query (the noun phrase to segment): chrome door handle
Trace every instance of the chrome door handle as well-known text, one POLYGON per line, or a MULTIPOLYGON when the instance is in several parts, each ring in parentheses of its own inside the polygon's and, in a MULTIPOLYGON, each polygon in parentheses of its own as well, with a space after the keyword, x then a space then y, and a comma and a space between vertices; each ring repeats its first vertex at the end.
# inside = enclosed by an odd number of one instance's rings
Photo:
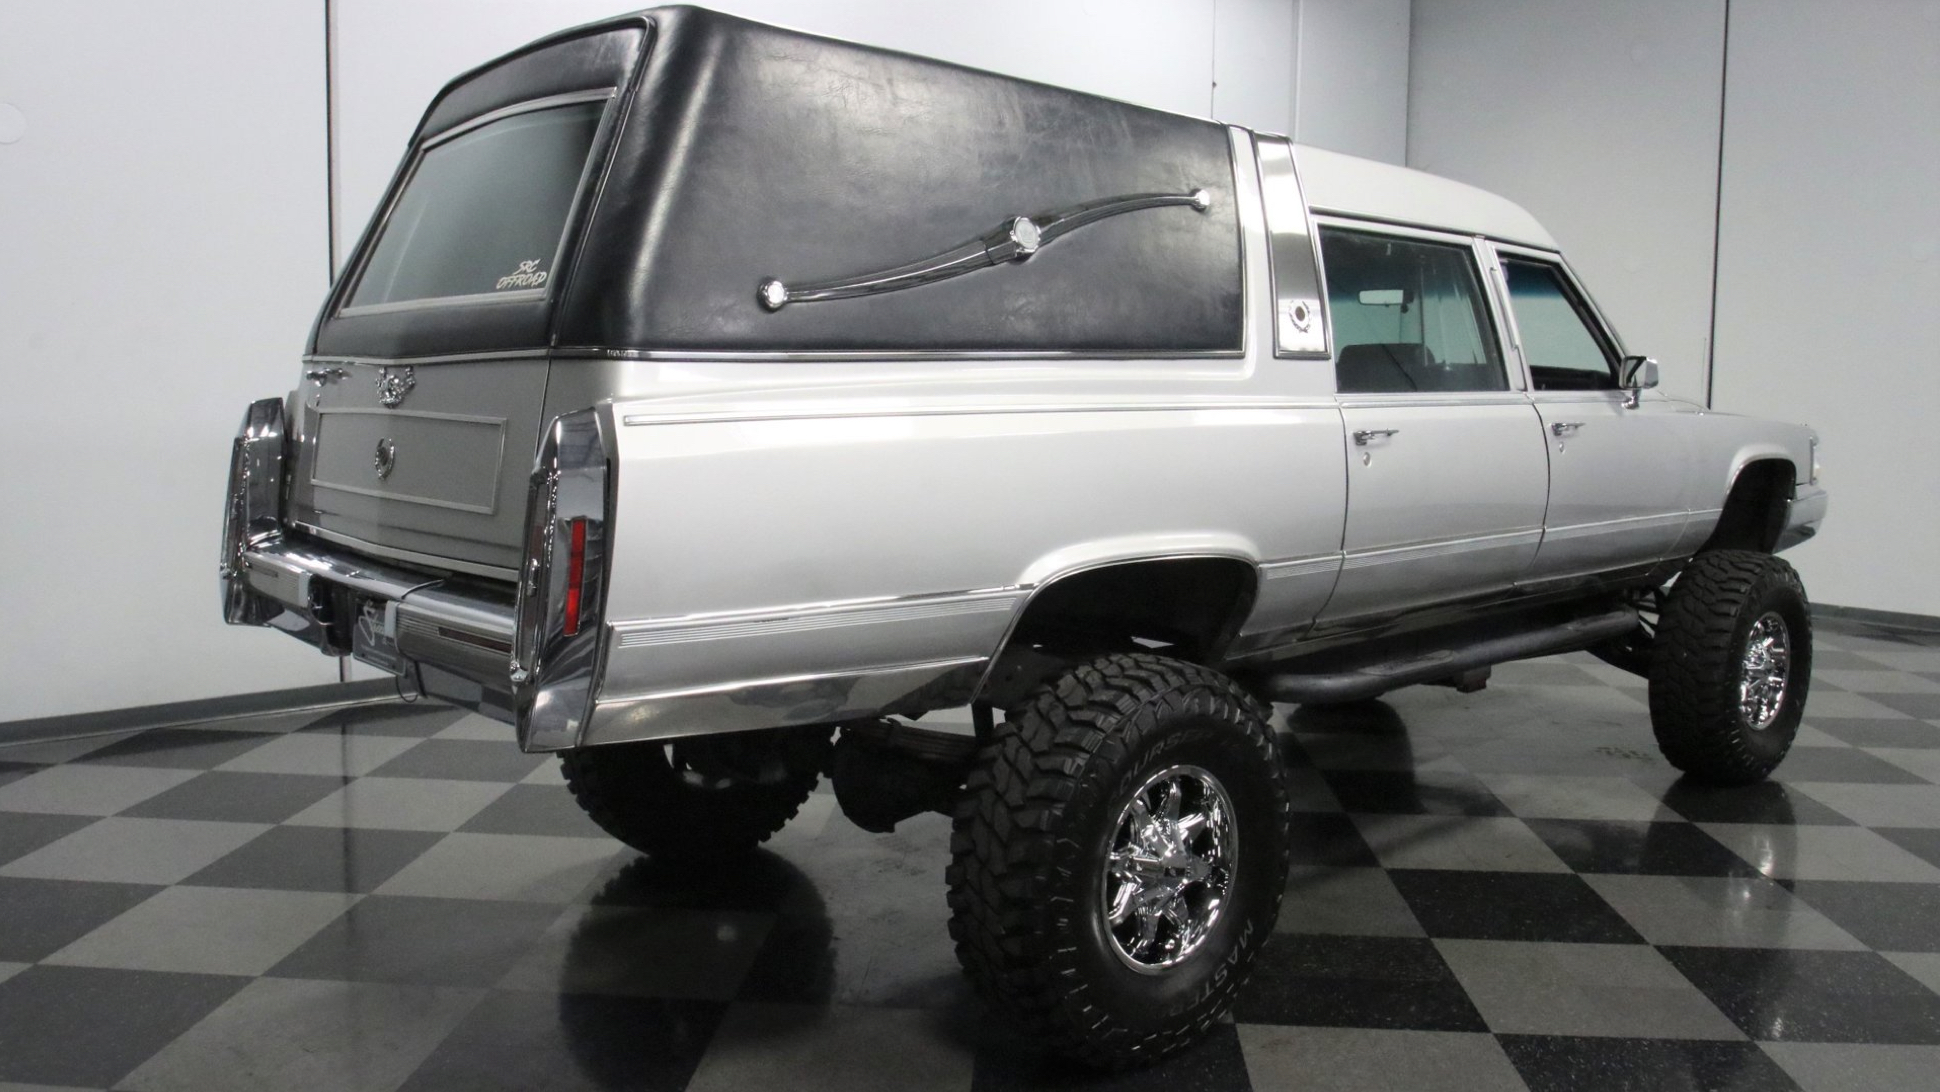
POLYGON ((1582 427, 1583 422, 1564 422, 1560 421, 1552 424, 1549 429, 1553 434, 1559 437, 1571 434, 1582 427))
POLYGON ((1395 435, 1400 430, 1393 428, 1385 429, 1369 429, 1357 430, 1352 433, 1353 439, 1358 446, 1367 446, 1374 438, 1386 438, 1395 435))

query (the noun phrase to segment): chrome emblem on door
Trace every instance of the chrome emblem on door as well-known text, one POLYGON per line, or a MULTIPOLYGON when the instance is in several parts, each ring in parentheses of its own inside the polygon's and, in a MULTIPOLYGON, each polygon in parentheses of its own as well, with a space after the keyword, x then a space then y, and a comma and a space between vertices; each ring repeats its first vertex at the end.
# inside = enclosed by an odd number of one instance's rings
POLYGON ((378 441, 375 451, 373 465, 380 480, 387 479, 393 471, 395 464, 395 446, 393 440, 389 438, 383 438, 378 441))
POLYGON ((394 408, 401 404, 405 397, 415 386, 414 369, 409 365, 398 367, 383 367, 376 381, 380 403, 387 408, 394 408))

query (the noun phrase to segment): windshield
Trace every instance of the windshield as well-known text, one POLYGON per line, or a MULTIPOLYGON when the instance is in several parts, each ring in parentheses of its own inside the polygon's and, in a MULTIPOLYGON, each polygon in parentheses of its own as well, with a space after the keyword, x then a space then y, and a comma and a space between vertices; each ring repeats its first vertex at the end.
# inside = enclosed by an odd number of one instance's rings
POLYGON ((472 126, 427 148, 421 155, 371 251, 345 311, 430 301, 475 302, 515 295, 542 296, 556 264, 567 219, 607 98, 529 109, 472 126))

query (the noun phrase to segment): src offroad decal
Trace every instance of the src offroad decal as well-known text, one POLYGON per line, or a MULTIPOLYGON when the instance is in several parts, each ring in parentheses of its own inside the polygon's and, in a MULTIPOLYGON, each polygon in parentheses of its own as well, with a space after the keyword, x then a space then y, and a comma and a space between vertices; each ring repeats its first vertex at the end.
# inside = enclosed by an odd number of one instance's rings
POLYGON ((495 286, 495 290, 522 289, 532 289, 544 286, 548 279, 550 273, 537 269, 543 259, 534 259, 520 262, 517 270, 513 273, 499 278, 495 286))

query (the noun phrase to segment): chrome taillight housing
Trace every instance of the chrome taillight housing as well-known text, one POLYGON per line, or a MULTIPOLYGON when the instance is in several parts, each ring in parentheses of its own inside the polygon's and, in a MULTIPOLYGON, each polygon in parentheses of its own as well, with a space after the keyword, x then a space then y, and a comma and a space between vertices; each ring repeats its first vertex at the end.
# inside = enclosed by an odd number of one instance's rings
POLYGON ((249 590, 243 569, 246 550, 280 535, 279 514, 286 458, 284 401, 279 397, 252 402, 234 440, 231 453, 219 565, 220 588, 225 622, 238 625, 263 625, 282 610, 281 606, 249 590))
POLYGON ((518 588, 511 676, 517 701, 520 742, 527 750, 554 750, 575 745, 590 715, 602 656, 602 618, 608 569, 610 458, 605 428, 598 410, 584 410, 555 418, 541 440, 529 486, 525 552, 518 588))

